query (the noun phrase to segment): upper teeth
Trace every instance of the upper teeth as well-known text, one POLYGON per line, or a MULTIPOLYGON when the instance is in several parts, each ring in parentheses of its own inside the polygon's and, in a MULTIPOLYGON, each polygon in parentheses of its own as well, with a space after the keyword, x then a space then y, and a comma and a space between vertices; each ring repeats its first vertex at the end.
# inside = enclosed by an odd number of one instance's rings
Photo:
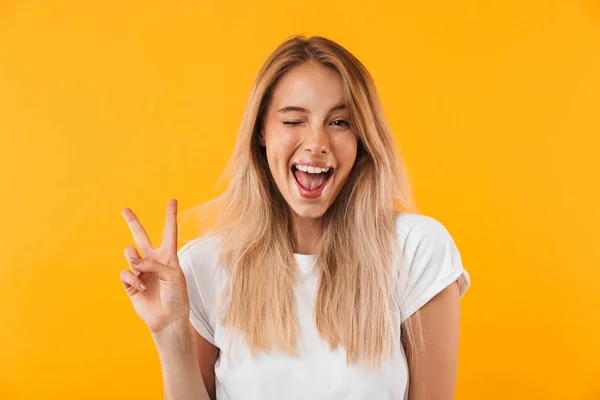
POLYGON ((304 172, 319 174, 319 173, 326 172, 330 169, 328 168, 322 168, 296 164, 295 167, 297 169, 304 172))

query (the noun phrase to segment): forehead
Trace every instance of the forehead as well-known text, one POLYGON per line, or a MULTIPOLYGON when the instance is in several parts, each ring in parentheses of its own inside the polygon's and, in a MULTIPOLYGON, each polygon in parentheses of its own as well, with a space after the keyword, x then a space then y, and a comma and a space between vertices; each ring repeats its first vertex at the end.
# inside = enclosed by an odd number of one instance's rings
POLYGON ((289 70, 279 79, 274 88, 270 104, 270 109, 278 109, 282 107, 291 105, 303 107, 312 110, 328 109, 344 100, 344 90, 343 81, 339 73, 333 69, 314 62, 307 62, 289 70))

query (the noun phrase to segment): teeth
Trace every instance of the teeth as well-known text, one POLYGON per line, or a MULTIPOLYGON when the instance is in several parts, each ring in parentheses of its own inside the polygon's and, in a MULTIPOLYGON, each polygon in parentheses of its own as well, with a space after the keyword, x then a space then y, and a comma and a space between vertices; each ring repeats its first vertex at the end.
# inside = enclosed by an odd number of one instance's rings
POLYGON ((323 168, 301 165, 297 164, 296 166, 295 164, 295 168, 301 171, 311 173, 317 174, 326 172, 330 169, 328 168, 323 168))

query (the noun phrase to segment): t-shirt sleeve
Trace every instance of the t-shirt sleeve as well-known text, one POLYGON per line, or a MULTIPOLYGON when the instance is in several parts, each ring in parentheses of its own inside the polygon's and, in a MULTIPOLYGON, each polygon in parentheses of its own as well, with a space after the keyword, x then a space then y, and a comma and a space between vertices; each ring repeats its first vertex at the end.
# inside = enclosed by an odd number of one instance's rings
POLYGON ((399 296, 401 300, 400 304, 401 320, 403 322, 449 285, 458 280, 460 297, 462 298, 470 284, 470 276, 463 266, 459 250, 450 234, 444 225, 432 217, 419 215, 418 221, 403 235, 404 245, 404 257, 405 261, 404 268, 407 268, 403 285, 399 286, 401 292, 399 296))
POLYGON ((210 302, 204 301, 209 299, 209 294, 205 283, 209 280, 204 278, 201 264, 203 260, 196 257, 192 247, 194 243, 189 241, 178 252, 179 263, 184 273, 190 305, 190 309, 189 320, 200 335, 215 346, 214 334, 214 330, 207 310, 210 306, 210 302))

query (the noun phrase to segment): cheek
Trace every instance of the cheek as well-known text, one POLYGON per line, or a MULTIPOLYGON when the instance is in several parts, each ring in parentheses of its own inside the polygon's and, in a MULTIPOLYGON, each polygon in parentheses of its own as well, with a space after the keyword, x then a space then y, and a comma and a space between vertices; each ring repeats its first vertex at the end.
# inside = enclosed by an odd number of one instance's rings
POLYGON ((273 129, 267 133, 265 137, 268 160, 278 162, 287 161, 294 151, 297 145, 298 139, 297 134, 292 133, 285 129, 275 130, 273 129))
POLYGON ((349 171, 352 167, 356 158, 358 142, 356 136, 353 134, 348 136, 340 137, 334 144, 334 154, 338 161, 343 164, 345 169, 349 171))

